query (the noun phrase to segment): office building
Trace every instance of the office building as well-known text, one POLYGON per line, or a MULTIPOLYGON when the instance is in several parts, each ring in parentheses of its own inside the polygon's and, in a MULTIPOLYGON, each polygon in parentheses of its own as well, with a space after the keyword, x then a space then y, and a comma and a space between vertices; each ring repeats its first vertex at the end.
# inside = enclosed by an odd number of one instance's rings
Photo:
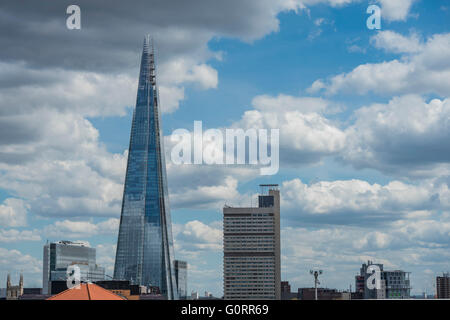
POLYGON ((280 256, 280 197, 278 185, 260 185, 261 193, 258 197, 258 207, 236 207, 224 206, 223 211, 223 240, 224 256, 223 260, 224 272, 224 299, 281 299, 280 256))
POLYGON ((383 279, 386 287, 386 293, 385 295, 386 299, 410 299, 410 282, 409 277, 410 273, 400 270, 394 270, 392 271, 382 271, 382 281, 383 279))
POLYGON ((360 269, 360 275, 355 277, 356 291, 361 290, 362 285, 364 289, 363 294, 364 299, 410 299, 410 282, 409 278, 410 272, 406 272, 401 270, 384 270, 383 264, 374 264, 371 260, 366 263, 363 263, 360 269), (375 277, 372 277, 375 288, 369 288, 367 284, 374 271, 367 270, 371 266, 376 266, 376 269, 380 271, 380 280, 378 286, 375 286, 375 277))
POLYGON ((168 299, 177 299, 177 293, 174 268, 173 240, 169 204, 163 141, 160 117, 158 92, 156 84, 155 57, 153 47, 147 37, 144 41, 140 70, 136 104, 133 116, 128 157, 123 196, 119 231, 114 271, 114 280, 128 280, 133 284, 148 286, 157 286, 168 299))
POLYGON ((436 277, 436 295, 437 299, 450 299, 450 275, 449 273, 445 273, 441 276, 436 277))
POLYGON ((43 260, 43 294, 47 294, 51 293, 51 282, 53 281, 65 283, 67 279, 67 268, 72 265, 77 265, 80 271, 80 281, 83 282, 104 280, 105 274, 105 269, 96 264, 96 249, 88 246, 88 244, 82 242, 60 241, 53 243, 48 243, 44 245, 43 260))
POLYGON ((178 293, 179 299, 186 300, 187 298, 187 262, 178 260, 175 260, 175 274, 178 293))

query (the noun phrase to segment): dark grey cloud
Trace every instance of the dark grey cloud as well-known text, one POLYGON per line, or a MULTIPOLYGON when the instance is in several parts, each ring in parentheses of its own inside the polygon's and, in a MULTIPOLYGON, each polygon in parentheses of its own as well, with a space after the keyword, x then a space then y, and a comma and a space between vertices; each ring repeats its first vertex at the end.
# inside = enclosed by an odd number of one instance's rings
POLYGON ((81 30, 67 30, 66 25, 66 9, 73 1, 31 1, 3 1, 0 5, 0 42, 2 46, 0 60, 10 62, 25 61, 34 68, 53 67, 69 69, 109 72, 120 72, 136 66, 136 56, 139 52, 144 35, 151 34, 157 43, 159 55, 163 62, 175 56, 190 54, 205 55, 206 41, 215 36, 229 36, 248 40, 257 38, 277 28, 278 22, 276 15, 282 8, 281 1, 258 0, 244 1, 195 0, 147 1, 142 0, 126 1, 109 1, 103 0, 95 1, 81 0, 76 3, 81 9, 81 30))
POLYGON ((25 142, 30 142, 37 141, 40 137, 41 133, 38 127, 39 123, 28 123, 27 122, 28 126, 24 126, 21 117, 0 117, 0 145, 6 145, 19 144, 25 142))

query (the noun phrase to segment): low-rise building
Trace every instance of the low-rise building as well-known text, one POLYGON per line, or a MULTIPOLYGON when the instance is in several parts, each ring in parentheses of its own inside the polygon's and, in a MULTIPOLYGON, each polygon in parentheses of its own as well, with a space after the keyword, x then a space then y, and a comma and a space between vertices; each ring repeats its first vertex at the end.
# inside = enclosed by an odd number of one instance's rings
POLYGON ((292 292, 291 290, 291 286, 288 281, 281 281, 281 300, 296 300, 298 297, 298 293, 296 292, 292 292))
MULTIPOLYGON (((318 300, 350 300, 351 296, 350 292, 342 291, 338 291, 337 289, 321 288, 317 288, 317 296, 318 300)), ((298 299, 303 300, 315 300, 315 288, 298 288, 298 299)))

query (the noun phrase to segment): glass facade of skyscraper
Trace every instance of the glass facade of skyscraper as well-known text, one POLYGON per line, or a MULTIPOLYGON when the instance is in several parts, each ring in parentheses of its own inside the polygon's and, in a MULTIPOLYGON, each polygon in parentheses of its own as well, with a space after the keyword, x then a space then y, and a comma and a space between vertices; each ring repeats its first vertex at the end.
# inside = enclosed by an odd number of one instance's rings
POLYGON ((127 167, 124 190, 114 273, 114 279, 127 280, 134 284, 159 287, 162 293, 170 299, 177 299, 177 294, 174 270, 173 253, 173 243, 168 195, 162 131, 160 126, 159 101, 156 84, 154 52, 146 38, 142 55, 136 106, 133 116, 127 167))

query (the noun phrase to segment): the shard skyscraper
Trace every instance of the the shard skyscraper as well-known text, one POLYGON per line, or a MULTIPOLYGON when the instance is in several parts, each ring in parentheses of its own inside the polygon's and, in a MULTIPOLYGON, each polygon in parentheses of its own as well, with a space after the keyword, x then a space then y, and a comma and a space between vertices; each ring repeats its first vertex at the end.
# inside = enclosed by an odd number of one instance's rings
POLYGON ((159 108, 159 101, 155 73, 155 57, 153 47, 147 37, 144 41, 140 70, 136 107, 133 114, 130 142, 123 197, 114 273, 114 279, 130 280, 134 284, 159 287, 162 294, 166 295, 168 299, 178 299, 175 278, 172 230, 168 195, 165 160, 159 108))

